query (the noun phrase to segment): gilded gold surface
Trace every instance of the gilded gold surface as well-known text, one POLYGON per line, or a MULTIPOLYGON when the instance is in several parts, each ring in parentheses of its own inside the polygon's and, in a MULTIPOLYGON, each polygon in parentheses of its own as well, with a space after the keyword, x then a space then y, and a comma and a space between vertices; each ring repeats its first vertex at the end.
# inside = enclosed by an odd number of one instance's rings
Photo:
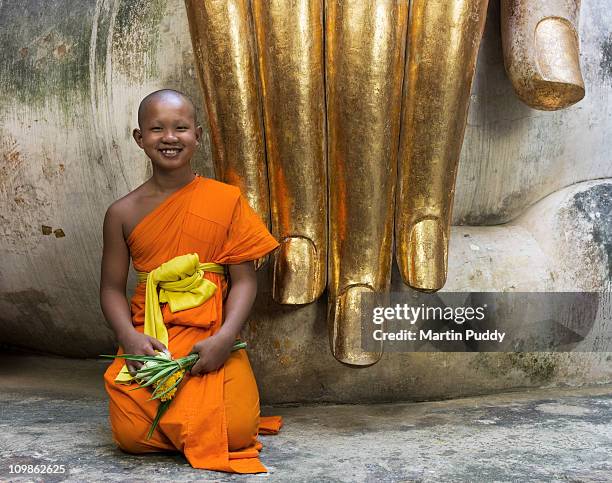
POLYGON ((265 222, 269 222, 268 186, 261 111, 255 59, 252 23, 248 0, 185 0, 196 63, 208 113, 214 163, 217 179, 240 187, 250 204, 255 209, 265 222))
POLYGON ((253 0, 252 5, 257 43, 263 105, 268 173, 270 184, 270 200, 272 231, 281 243, 281 248, 274 253, 273 297, 278 302, 286 304, 304 304, 316 300, 324 290, 327 280, 327 186, 325 132, 325 106, 323 62, 323 0, 253 0))
POLYGON ((328 318, 330 345, 336 359, 350 366, 359 367, 369 366, 377 362, 382 357, 383 351, 382 341, 377 352, 367 352, 361 349, 361 335, 362 313, 361 296, 365 293, 375 293, 370 286, 352 284, 337 297, 330 297, 328 308, 328 318))
POLYGON ((525 0, 502 0, 502 40, 506 70, 516 92, 520 99, 532 108, 543 110, 555 110, 567 107, 581 100, 586 95, 580 67, 579 42, 577 31, 580 0, 552 0, 544 2, 525 0))
POLYGON ((404 282, 418 290, 433 291, 441 289, 446 280, 448 242, 457 168, 466 123, 471 85, 486 16, 487 0, 414 0, 411 4, 410 21, 408 31, 409 49, 404 82, 402 128, 400 145, 398 193, 396 211, 396 253, 398 265, 404 282))
MULTIPOLYGON (((186 1, 193 42, 208 109, 218 177, 241 187, 264 218, 267 214, 268 189, 264 159, 264 138, 267 160, 272 230, 282 243, 274 258, 273 296, 280 303, 295 304, 313 302, 326 285, 326 251, 329 284, 328 325, 332 353, 341 363, 365 367, 378 361, 383 351, 366 352, 361 349, 360 297, 363 293, 389 290, 394 220, 398 264, 404 281, 419 290, 439 290, 446 281, 448 240, 456 174, 466 120, 472 79, 486 14, 487 0, 413 0, 408 26, 408 1, 392 0, 329 1, 319 0, 252 0, 252 20, 248 0, 212 1, 186 1), (396 206, 394 206, 396 173, 400 173, 396 206), (329 243, 327 247, 326 222, 328 218, 329 243)), ((552 78, 562 65, 569 65, 578 45, 564 36, 566 57, 560 60, 543 47, 558 37, 559 23, 547 21, 534 28, 540 70, 552 78)))
POLYGON ((329 305, 328 323, 332 352, 339 361, 353 365, 371 365, 381 357, 382 345, 379 352, 364 352, 361 347, 359 294, 363 291, 379 292, 389 290, 393 229, 393 210, 405 42, 407 19, 407 3, 393 0, 362 0, 354 2, 327 1, 326 6, 326 70, 330 217, 329 236, 329 305))

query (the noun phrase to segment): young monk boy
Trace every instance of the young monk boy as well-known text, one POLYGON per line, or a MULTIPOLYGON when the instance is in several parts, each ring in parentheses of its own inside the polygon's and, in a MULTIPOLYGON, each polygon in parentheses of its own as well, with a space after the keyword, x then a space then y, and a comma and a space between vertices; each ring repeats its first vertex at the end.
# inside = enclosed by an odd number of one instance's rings
POLYGON ((258 433, 276 433, 281 425, 280 417, 260 418, 258 390, 245 350, 230 351, 252 307, 257 289, 253 262, 279 245, 235 187, 195 175, 189 163, 202 136, 202 128, 197 125, 194 105, 180 92, 164 89, 144 97, 138 111, 138 128, 133 131, 133 138, 151 160, 153 173, 149 180, 110 206, 105 217, 100 296, 102 309, 117 337, 121 353, 153 355, 167 348, 174 358, 198 352, 200 359, 185 378, 150 440, 146 437, 160 402, 150 400, 151 392, 145 389, 133 391, 132 377, 141 364, 117 358, 104 374, 105 386, 110 398, 110 419, 114 441, 122 450, 133 453, 181 450, 193 467, 240 473, 254 473, 267 471, 257 458, 262 444, 255 439, 258 433), (170 282, 186 279, 193 284, 194 301, 173 310, 164 295, 173 290, 170 282), (139 275, 139 282, 129 306, 125 294, 130 257, 139 275), (150 277, 159 289, 159 303, 145 288, 150 277), (162 318, 153 316, 160 306, 162 318), (229 273, 230 285, 224 273, 229 273))

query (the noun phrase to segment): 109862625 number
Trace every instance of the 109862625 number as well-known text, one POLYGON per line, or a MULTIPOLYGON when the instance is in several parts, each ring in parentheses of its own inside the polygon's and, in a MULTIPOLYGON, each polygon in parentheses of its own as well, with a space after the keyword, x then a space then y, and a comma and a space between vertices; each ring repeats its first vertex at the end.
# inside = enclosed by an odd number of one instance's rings
POLYGON ((9 472, 12 474, 45 474, 66 473, 66 466, 62 464, 18 464, 12 465, 12 463, 9 467, 9 472))

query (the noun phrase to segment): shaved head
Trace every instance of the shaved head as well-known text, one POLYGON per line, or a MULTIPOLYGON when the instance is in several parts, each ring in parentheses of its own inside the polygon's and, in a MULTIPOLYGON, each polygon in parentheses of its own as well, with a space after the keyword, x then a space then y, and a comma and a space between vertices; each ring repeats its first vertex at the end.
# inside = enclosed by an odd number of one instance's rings
POLYGON ((146 96, 141 102, 138 109, 138 123, 141 128, 149 107, 156 102, 165 102, 173 104, 180 104, 184 103, 188 105, 193 115, 194 124, 197 124, 196 109, 191 99, 181 92, 171 89, 162 89, 153 92, 146 96))

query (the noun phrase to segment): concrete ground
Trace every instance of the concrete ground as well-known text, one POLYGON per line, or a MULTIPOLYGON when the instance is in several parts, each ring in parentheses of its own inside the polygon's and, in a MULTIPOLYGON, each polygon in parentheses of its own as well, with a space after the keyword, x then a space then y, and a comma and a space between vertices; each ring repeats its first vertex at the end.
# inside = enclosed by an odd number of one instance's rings
POLYGON ((438 402, 353 405, 300 406, 263 408, 263 414, 282 414, 286 425, 278 436, 261 437, 265 446, 261 458, 269 470, 269 474, 240 476, 192 469, 180 454, 136 456, 124 454, 113 445, 107 423, 107 402, 100 378, 107 363, 93 360, 71 360, 41 356, 6 354, 0 357, 0 481, 148 482, 165 481, 314 481, 319 482, 352 481, 564 481, 581 482, 612 481, 612 386, 535 390, 438 402), (68 471, 43 478, 10 474, 10 465, 48 465, 63 464, 68 471))

